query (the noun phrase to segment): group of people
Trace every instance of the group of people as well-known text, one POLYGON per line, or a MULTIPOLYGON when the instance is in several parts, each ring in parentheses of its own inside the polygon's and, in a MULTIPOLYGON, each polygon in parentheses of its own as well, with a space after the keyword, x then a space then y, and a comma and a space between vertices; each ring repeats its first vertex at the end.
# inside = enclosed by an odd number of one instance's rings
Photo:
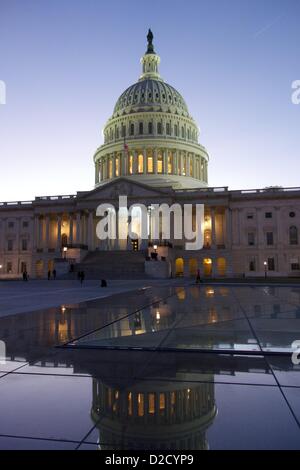
POLYGON ((51 270, 48 270, 48 280, 52 279, 51 278, 51 275, 55 281, 56 277, 56 271, 54 268, 51 273, 51 270))

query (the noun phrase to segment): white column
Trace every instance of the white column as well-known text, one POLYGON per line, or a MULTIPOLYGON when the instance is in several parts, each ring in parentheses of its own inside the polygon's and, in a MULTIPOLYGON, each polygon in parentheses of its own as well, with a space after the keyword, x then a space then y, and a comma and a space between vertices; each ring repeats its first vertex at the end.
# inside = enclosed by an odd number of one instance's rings
POLYGON ((225 245, 226 249, 231 249, 232 243, 232 229, 231 231, 232 223, 232 218, 231 209, 227 208, 225 208, 225 245))
POLYGON ((57 237, 56 246, 56 250, 59 251, 61 250, 61 225, 62 217, 60 213, 57 217, 57 237))
POLYGON ((157 174, 157 149, 155 148, 153 152, 153 166, 154 174, 157 174))
POLYGON ((215 217, 215 208, 213 207, 212 206, 210 211, 211 215, 211 233, 212 245, 212 249, 215 249, 216 247, 216 234, 215 217))
POLYGON ((77 212, 76 215, 76 243, 80 244, 81 242, 81 216, 80 212, 77 212))
POLYGON ((167 151, 165 148, 163 151, 163 173, 166 174, 168 173, 168 166, 167 151))
POLYGON ((133 156, 133 174, 138 174, 138 153, 135 149, 134 151, 133 156))
POLYGON ((147 174, 147 152, 145 148, 143 150, 143 173, 146 174, 147 174))
POLYGON ((178 174, 177 163, 177 151, 173 152, 172 151, 173 159, 173 174, 177 175, 178 174))
POLYGON ((190 176, 190 155, 191 154, 187 153, 186 158, 186 176, 190 176))
POLYGON ((69 216, 69 243, 72 244, 73 242, 73 214, 72 212, 69 216))
POLYGON ((94 226, 93 215, 93 211, 91 211, 89 212, 88 221, 88 248, 89 250, 93 250, 94 248, 94 226))
POLYGON ((45 221, 45 237, 43 245, 46 250, 48 250, 49 246, 49 238, 50 232, 49 221, 49 217, 47 214, 44 219, 45 221))

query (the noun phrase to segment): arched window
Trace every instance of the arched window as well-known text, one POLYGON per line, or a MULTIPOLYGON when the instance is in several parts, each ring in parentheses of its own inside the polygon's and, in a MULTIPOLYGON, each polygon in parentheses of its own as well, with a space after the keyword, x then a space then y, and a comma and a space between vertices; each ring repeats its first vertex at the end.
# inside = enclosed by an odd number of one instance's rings
POLYGON ((171 128, 170 123, 167 123, 166 126, 166 133, 167 135, 171 135, 171 128))
POLYGON ((148 132, 149 134, 153 134, 153 124, 154 123, 150 122, 148 124, 148 132))
POLYGON ((143 122, 140 122, 139 125, 139 133, 141 136, 144 132, 143 127, 143 122))
POLYGON ((133 136, 134 134, 134 125, 132 122, 130 125, 130 135, 133 136))
POLYGON ((185 136, 185 130, 183 126, 182 125, 181 132, 181 137, 184 138, 185 136))
POLYGON ((160 122, 158 123, 157 124, 157 134, 160 135, 162 134, 162 123, 160 122))
POLYGON ((178 136, 178 126, 179 125, 175 124, 174 129, 175 136, 178 136))
POLYGON ((298 230, 296 226, 291 226, 289 229, 289 241, 291 245, 297 245, 298 243, 298 230))

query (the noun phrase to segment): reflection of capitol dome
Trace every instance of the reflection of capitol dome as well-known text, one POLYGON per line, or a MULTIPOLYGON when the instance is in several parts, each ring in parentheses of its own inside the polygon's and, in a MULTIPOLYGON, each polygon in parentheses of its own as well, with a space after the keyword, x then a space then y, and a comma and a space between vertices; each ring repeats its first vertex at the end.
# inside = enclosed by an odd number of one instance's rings
POLYGON ((134 384, 125 390, 117 385, 107 384, 99 380, 93 379, 93 396, 92 417, 99 431, 100 448, 106 450, 106 444, 120 450, 133 449, 147 449, 166 450, 170 449, 183 450, 200 450, 209 448, 205 434, 206 430, 212 423, 216 414, 216 410, 214 398, 214 382, 196 384, 156 382, 147 381, 134 384))
POLYGON ((198 143, 199 132, 196 123, 190 115, 186 104, 179 92, 161 78, 158 68, 161 59, 154 51, 152 42, 153 36, 150 30, 148 36, 148 48, 141 60, 142 66, 142 74, 138 82, 127 88, 121 95, 117 101, 112 116, 108 121, 104 129, 104 144, 98 148, 94 156, 96 179, 96 186, 101 185, 121 176, 155 186, 171 186, 175 188, 194 188, 207 186, 207 174, 208 154, 204 147, 198 143))

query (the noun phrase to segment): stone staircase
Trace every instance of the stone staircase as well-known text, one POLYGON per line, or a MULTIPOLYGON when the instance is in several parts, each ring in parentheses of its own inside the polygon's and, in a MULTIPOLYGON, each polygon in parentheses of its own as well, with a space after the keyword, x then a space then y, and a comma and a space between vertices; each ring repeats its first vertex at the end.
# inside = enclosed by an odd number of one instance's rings
POLYGON ((82 262, 76 265, 75 266, 75 270, 74 277, 77 277, 78 271, 85 271, 85 279, 136 279, 147 278, 144 267, 146 252, 144 251, 97 251, 89 252, 82 262))

